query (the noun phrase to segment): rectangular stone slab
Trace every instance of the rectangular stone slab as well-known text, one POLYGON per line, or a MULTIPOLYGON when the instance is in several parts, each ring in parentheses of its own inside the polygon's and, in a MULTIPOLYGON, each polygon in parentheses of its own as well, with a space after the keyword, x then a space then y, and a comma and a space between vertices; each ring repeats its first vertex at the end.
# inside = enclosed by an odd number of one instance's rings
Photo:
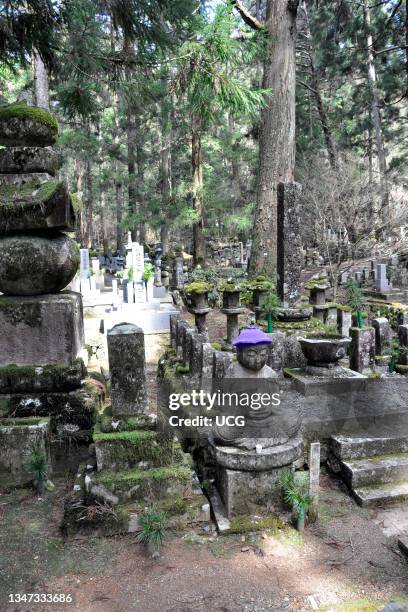
POLYGON ((84 343, 83 315, 82 298, 80 294, 68 291, 57 294, 49 294, 37 296, 19 296, 19 297, 0 295, 0 367, 12 364, 23 366, 44 366, 50 364, 72 364, 75 359, 80 356, 84 343))
POLYGON ((10 184, 5 181, 2 183, 0 176, 0 234, 10 233, 8 232, 51 228, 66 231, 73 231, 75 227, 75 215, 66 182, 53 180, 41 181, 38 177, 21 185, 10 184))
POLYGON ((50 475, 49 450, 49 419, 45 418, 34 418, 20 419, 5 419, 0 421, 0 486, 19 486, 28 484, 33 481, 33 475, 27 467, 27 455, 32 447, 36 446, 40 447, 47 457, 47 475, 50 475))

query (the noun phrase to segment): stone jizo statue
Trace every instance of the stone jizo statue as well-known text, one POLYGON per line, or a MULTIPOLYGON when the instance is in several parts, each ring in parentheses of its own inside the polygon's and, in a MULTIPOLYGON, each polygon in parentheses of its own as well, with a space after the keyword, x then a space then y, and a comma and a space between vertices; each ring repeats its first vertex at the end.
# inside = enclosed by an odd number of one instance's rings
POLYGON ((237 362, 232 364, 222 382, 223 390, 239 394, 240 399, 245 393, 253 398, 262 395, 268 399, 255 407, 236 404, 229 408, 224 405, 219 407, 220 413, 245 415, 245 425, 241 427, 229 424, 215 425, 213 432, 215 444, 233 446, 244 449, 269 448, 286 442, 297 433, 300 425, 299 416, 299 407, 293 405, 285 406, 284 397, 280 398, 279 387, 276 383, 278 376, 267 364, 271 340, 269 336, 256 327, 250 326, 242 331, 233 343, 237 350, 237 362))

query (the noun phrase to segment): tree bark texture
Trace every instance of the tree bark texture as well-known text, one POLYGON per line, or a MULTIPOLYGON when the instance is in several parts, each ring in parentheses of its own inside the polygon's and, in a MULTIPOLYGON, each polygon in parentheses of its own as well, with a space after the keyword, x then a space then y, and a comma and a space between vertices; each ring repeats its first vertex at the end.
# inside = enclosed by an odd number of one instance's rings
POLYGON ((33 66, 34 94, 34 105, 48 110, 50 109, 49 96, 49 88, 48 73, 40 55, 36 49, 34 49, 32 54, 33 66))
POLYGON ((203 175, 202 160, 201 141, 202 125, 201 118, 197 115, 193 115, 192 120, 192 200, 193 208, 196 214, 196 220, 193 225, 193 249, 194 265, 204 264, 205 258, 204 217, 203 216, 204 212, 203 201, 203 175))
POLYGON ((263 272, 276 279, 277 255, 277 182, 289 182, 294 180, 295 156, 295 46, 297 2, 291 2, 287 0, 267 0, 266 23, 268 38, 262 86, 272 90, 267 106, 262 110, 259 147, 259 163, 256 206, 252 252, 249 271, 251 276, 263 272))

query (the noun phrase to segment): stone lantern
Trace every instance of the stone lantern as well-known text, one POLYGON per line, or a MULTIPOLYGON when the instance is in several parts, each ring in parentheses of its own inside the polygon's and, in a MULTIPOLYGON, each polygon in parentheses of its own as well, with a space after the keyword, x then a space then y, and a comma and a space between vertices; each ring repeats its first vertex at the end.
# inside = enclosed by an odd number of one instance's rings
POLYGON ((233 284, 226 284, 223 288, 223 305, 220 311, 227 315, 227 344, 232 346, 232 341, 238 336, 239 332, 238 315, 245 311, 241 305, 240 298, 241 289, 233 284))
POLYGON ((211 309, 208 303, 208 295, 210 288, 204 281, 195 281, 185 287, 185 292, 189 299, 188 311, 195 316, 195 325, 199 333, 207 334, 206 321, 206 316, 211 309))

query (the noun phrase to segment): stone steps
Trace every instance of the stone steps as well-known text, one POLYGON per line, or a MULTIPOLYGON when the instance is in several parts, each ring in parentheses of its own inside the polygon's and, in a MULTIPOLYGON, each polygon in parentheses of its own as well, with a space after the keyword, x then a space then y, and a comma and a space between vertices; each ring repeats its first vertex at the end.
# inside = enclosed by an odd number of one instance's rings
POLYGON ((366 507, 380 505, 388 505, 408 500, 408 480, 406 481, 374 486, 363 487, 353 490, 353 495, 360 506, 366 507))
POLYGON ((390 455, 394 453, 408 453, 408 430, 406 434, 394 435, 373 436, 369 435, 361 437, 332 436, 330 445, 331 451, 339 460, 356 459, 364 457, 369 457, 385 455, 390 455))
POLYGON ((408 437, 401 431, 395 434, 391 434, 387 431, 380 435, 333 436, 330 441, 329 464, 334 470, 338 472, 351 491, 358 504, 362 506, 391 505, 408 499, 408 437))
POLYGON ((343 475, 344 480, 350 488, 362 487, 379 484, 384 484, 408 480, 408 453, 398 453, 394 455, 370 457, 363 459, 348 461, 342 461, 343 475))

